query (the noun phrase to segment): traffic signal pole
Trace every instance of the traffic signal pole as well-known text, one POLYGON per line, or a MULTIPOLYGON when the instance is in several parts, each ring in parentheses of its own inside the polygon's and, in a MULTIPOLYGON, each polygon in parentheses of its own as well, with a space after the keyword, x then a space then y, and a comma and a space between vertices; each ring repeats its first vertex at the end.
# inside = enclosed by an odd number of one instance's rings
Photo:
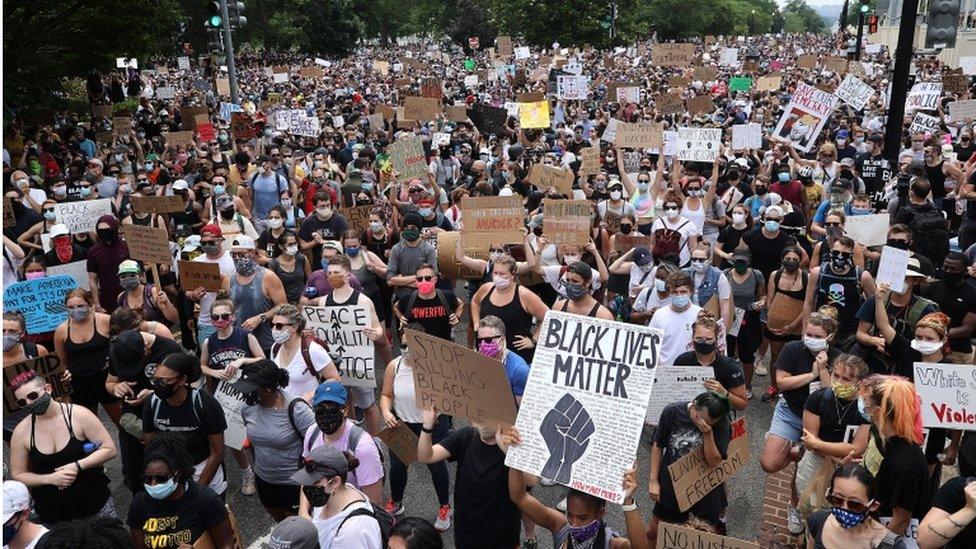
POLYGON ((235 60, 228 6, 227 0, 220 0, 223 37, 226 55, 230 91, 232 103, 240 105, 239 94, 236 71, 235 60))
POLYGON ((859 62, 861 58, 862 47, 865 12, 861 10, 858 15, 858 23, 857 38, 856 47, 855 60, 859 62))
POLYGON ((889 161, 892 167, 897 166, 897 161, 901 146, 901 135, 908 90, 909 75, 913 52, 916 16, 919 0, 903 0, 902 9, 897 46, 895 52, 895 64, 892 79, 892 92, 888 107, 888 115, 885 136, 885 156, 889 161))

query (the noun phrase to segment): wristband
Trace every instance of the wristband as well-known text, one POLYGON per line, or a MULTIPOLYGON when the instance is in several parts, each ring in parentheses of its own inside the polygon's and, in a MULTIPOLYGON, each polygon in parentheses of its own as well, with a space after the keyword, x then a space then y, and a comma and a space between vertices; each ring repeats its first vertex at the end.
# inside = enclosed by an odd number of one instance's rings
POLYGON ((421 425, 421 430, 423 433, 432 434, 433 432, 433 428, 428 428, 425 426, 421 425))
POLYGON ((83 470, 79 462, 77 461, 74 462, 78 473, 81 473, 83 470))
POLYGON ((624 512, 629 512, 636 511, 638 507, 635 499, 631 504, 621 504, 621 510, 624 512))

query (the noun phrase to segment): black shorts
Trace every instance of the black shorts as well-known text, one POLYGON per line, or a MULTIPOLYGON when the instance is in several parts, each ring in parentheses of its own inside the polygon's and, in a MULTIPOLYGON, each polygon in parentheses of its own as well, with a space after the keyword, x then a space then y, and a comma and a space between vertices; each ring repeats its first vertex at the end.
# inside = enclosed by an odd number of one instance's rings
MULTIPOLYGON (((676 509, 670 509, 658 504, 653 507, 652 515, 661 521, 680 525, 686 523, 690 518, 692 512, 681 512, 676 509)), ((725 535, 726 531, 726 524, 721 519, 723 513, 711 513, 697 514, 696 512, 695 517, 705 521, 715 528, 716 532, 720 535, 725 535)))
POLYGON ((300 488, 298 485, 282 484, 273 484, 262 480, 259 476, 255 475, 255 480, 256 490, 260 501, 263 506, 270 509, 282 509, 297 513, 299 504, 299 492, 300 488))
POLYGON ((106 405, 118 403, 120 400, 108 392, 105 386, 108 373, 107 370, 94 375, 82 378, 72 378, 71 382, 72 392, 70 396, 72 403, 78 404, 86 408, 94 410, 99 403, 106 405))

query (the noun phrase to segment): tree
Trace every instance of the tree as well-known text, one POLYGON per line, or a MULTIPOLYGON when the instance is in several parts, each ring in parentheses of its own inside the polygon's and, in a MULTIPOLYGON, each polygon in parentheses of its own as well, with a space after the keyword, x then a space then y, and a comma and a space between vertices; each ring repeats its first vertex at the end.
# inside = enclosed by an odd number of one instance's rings
POLYGON ((235 42, 248 43, 270 49, 283 50, 295 49, 311 55, 343 55, 351 51, 363 35, 364 25, 357 12, 352 0, 249 0, 248 4, 248 25, 235 33, 235 42))
POLYGON ((819 15, 802 0, 789 0, 782 9, 784 20, 784 26, 783 30, 788 33, 798 33, 807 32, 824 33, 828 32, 827 25, 819 15))

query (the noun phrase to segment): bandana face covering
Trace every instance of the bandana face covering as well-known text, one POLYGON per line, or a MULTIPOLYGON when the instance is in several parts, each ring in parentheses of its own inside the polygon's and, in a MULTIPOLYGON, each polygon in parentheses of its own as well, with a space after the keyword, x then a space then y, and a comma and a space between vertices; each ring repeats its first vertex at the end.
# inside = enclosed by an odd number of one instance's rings
POLYGON ((70 235, 63 237, 59 237, 54 239, 55 250, 59 260, 63 262, 69 262, 72 256, 72 243, 70 235))
POLYGON ((867 518, 867 513, 861 514, 856 513, 837 507, 833 507, 831 511, 833 515, 843 528, 848 529, 852 528, 862 523, 867 518))
POLYGON ((581 543, 591 539, 598 533, 601 527, 600 520, 595 519, 590 523, 581 527, 576 527, 570 526, 570 533, 576 543, 581 543))

